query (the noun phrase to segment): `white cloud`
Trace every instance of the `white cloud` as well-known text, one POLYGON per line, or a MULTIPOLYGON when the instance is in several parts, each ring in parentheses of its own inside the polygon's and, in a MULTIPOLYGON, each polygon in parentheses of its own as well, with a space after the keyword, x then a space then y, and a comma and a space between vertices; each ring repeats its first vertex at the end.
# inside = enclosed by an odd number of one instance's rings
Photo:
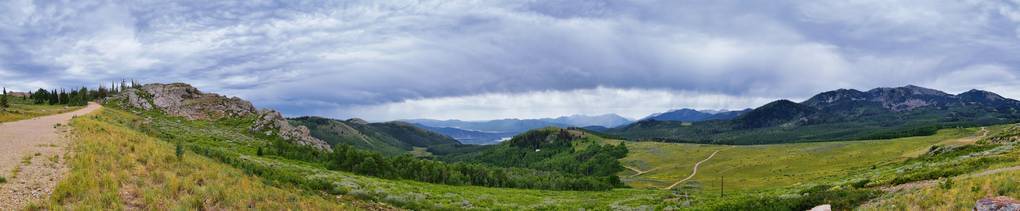
POLYGON ((565 91, 539 91, 513 94, 493 93, 467 96, 415 99, 378 105, 358 106, 338 109, 334 112, 347 117, 360 117, 370 120, 386 120, 420 118, 478 120, 502 118, 540 118, 562 116, 577 114, 604 114, 613 113, 633 119, 638 119, 653 113, 679 108, 720 109, 740 109, 760 106, 775 99, 764 97, 744 97, 713 93, 641 89, 628 89, 599 87, 592 89, 585 89, 565 91))
POLYGON ((973 89, 979 88, 988 91, 995 92, 1005 97, 1016 99, 1020 99, 1020 74, 1017 74, 1015 70, 1005 66, 994 64, 981 64, 966 67, 940 75, 933 81, 926 85, 939 88, 951 93, 961 93, 973 89))
MULTIPOLYGON (((440 116, 455 118, 547 117, 551 115, 615 112, 637 117, 682 106, 713 107, 700 101, 656 101, 647 106, 619 104, 614 99, 641 101, 722 95, 735 105, 749 105, 761 99, 804 98, 818 92, 840 88, 868 89, 873 87, 931 83, 936 88, 956 89, 942 75, 952 75, 967 67, 993 64, 1004 67, 1020 65, 1015 2, 985 1, 922 2, 914 1, 771 1, 762 3, 724 0, 694 4, 680 1, 602 2, 540 1, 342 1, 334 2, 182 1, 83 1, 61 2, 6 1, 0 4, 0 66, 19 81, 33 81, 34 85, 77 86, 130 78, 151 82, 189 82, 205 90, 250 98, 258 105, 277 107, 290 115, 367 116, 377 119, 440 116), (542 96, 575 99, 566 95, 588 96, 585 100, 542 102, 542 96)), ((982 83, 979 78, 965 85, 990 90, 1006 82, 982 83)), ((995 73, 1017 74, 1015 69, 1002 69, 995 73)))

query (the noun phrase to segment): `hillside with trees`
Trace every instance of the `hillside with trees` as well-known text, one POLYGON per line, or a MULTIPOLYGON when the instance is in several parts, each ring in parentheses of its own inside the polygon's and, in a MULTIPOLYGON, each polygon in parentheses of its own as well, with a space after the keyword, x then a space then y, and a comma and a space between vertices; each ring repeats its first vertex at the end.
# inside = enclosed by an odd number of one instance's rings
POLYGON ((956 95, 949 94, 936 90, 913 86, 895 88, 877 88, 866 92, 844 89, 821 93, 801 103, 784 100, 776 101, 750 111, 731 120, 719 120, 688 123, 673 121, 644 120, 633 124, 607 130, 606 133, 636 140, 654 140, 672 142, 725 144, 765 144, 820 141, 832 141, 893 138, 934 134, 940 128, 968 127, 1020 122, 1020 101, 1009 99, 987 91, 973 90, 956 95))

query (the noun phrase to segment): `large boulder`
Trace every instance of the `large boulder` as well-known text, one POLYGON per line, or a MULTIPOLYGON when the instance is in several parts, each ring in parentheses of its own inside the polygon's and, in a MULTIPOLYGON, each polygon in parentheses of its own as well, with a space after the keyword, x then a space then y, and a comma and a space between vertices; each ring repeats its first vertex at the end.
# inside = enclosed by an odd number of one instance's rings
POLYGON ((1020 211, 1020 202, 1008 197, 1002 196, 991 198, 985 198, 978 201, 975 206, 974 210, 977 211, 1020 211))
POLYGON ((308 129, 302 126, 294 126, 289 124, 279 112, 266 109, 259 111, 248 101, 235 97, 228 97, 212 93, 204 93, 191 85, 183 83, 161 84, 149 84, 136 88, 126 89, 120 93, 105 100, 105 102, 118 102, 124 107, 145 110, 158 110, 168 115, 181 117, 191 120, 216 120, 229 117, 256 117, 256 120, 250 130, 254 132, 263 133, 270 135, 278 135, 283 139, 329 151, 330 147, 327 143, 311 136, 308 129))
POLYGON ((262 133, 266 135, 277 135, 287 140, 295 141, 296 143, 311 146, 323 150, 330 150, 328 143, 311 136, 308 128, 304 126, 293 126, 277 111, 267 109, 263 109, 258 112, 255 122, 251 127, 251 131, 255 133, 262 133))

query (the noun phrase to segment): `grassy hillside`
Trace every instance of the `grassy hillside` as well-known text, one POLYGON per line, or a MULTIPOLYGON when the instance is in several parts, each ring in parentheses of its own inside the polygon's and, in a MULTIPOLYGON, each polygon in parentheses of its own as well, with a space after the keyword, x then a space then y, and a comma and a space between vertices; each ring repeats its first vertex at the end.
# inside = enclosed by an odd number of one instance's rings
MULTIPOLYGON (((985 138, 985 129, 979 128, 942 129, 936 135, 893 139, 845 142, 825 142, 745 146, 732 146, 651 142, 628 142, 629 155, 620 161, 626 166, 633 169, 619 174, 623 181, 632 187, 646 189, 662 189, 690 175, 694 164, 717 152, 715 156, 701 164, 696 175, 675 188, 681 195, 678 200, 693 204, 697 207, 727 209, 807 209, 802 207, 821 202, 837 203, 844 208, 852 207, 873 197, 889 197, 879 191, 884 187, 961 175, 1020 164, 1016 159, 1016 152, 1010 145, 998 144, 980 144, 979 140, 985 138), (791 194, 798 195, 811 191, 816 196, 835 195, 829 198, 793 197, 780 197, 791 194), (720 186, 725 186, 725 197, 720 197, 720 186), (770 205, 762 207, 753 204, 770 205), (854 199, 847 202, 841 199, 854 199)), ((1008 126, 987 127, 991 138, 1003 132, 1008 126)), ((898 196, 888 203, 916 204, 903 196, 898 196)), ((1007 189, 1017 187, 1005 184, 998 187, 1007 189)), ((615 140, 604 140, 611 143, 619 142, 615 140)))
POLYGON ((627 143, 631 154, 620 161, 624 164, 644 171, 654 169, 649 172, 636 177, 629 177, 636 172, 630 171, 619 174, 630 184, 637 188, 663 188, 678 180, 689 176, 695 163, 705 158, 716 151, 720 151, 714 158, 700 166, 699 174, 691 180, 691 184, 698 184, 704 190, 718 192, 720 176, 726 176, 729 183, 727 190, 732 192, 760 191, 765 189, 786 187, 807 181, 818 182, 836 180, 874 165, 904 160, 927 149, 932 145, 946 140, 963 138, 974 135, 975 129, 943 130, 938 135, 884 140, 841 142, 829 142, 744 146, 734 146, 648 142, 639 142, 627 143))
POLYGON ((9 122, 56 114, 76 110, 83 107, 77 106, 55 105, 40 104, 38 105, 12 97, 10 102, 11 107, 4 110, 0 110, 0 123, 5 122, 9 122))
POLYGON ((530 131, 520 134, 507 141, 491 147, 468 153, 446 155, 441 159, 452 162, 464 162, 481 163, 506 167, 522 167, 553 171, 559 171, 582 175, 609 176, 623 170, 617 160, 627 155, 627 148, 619 143, 607 144, 600 142, 602 138, 581 130, 553 128, 544 128, 530 131))
MULTIPOLYGON (((56 206, 108 208, 133 205, 124 201, 148 200, 167 208, 236 208, 254 197, 279 203, 265 203, 264 208, 342 209, 370 205, 376 202, 407 209, 495 209, 510 210, 591 208, 595 209, 664 208, 705 209, 798 209, 823 203, 831 203, 840 207, 852 207, 876 197, 890 199, 889 203, 915 203, 908 196, 890 195, 880 191, 883 187, 946 177, 953 177, 1017 164, 1015 154, 1000 154, 1005 144, 979 144, 977 135, 985 133, 979 128, 945 129, 932 136, 853 142, 829 142, 752 146, 730 146, 644 142, 626 142, 629 154, 619 161, 626 166, 649 172, 635 177, 630 170, 617 173, 631 187, 604 191, 565 191, 520 189, 438 184, 364 176, 348 172, 328 170, 323 164, 293 159, 270 152, 271 138, 247 134, 239 121, 202 122, 185 120, 145 113, 141 116, 114 109, 105 109, 94 117, 75 119, 83 137, 100 137, 75 148, 92 157, 75 158, 73 175, 63 182, 51 201, 39 206, 56 206), (700 165, 698 174, 671 192, 661 188, 690 175, 692 165, 718 150, 718 155, 700 165), (183 161, 176 161, 172 150, 179 141, 185 150, 183 161), (725 197, 718 196, 718 177, 725 175, 725 197), (143 190, 138 198, 109 193, 131 192, 131 187, 143 190), (212 198, 215 203, 196 202, 194 198, 212 198), (301 200, 273 199, 288 196, 301 200), (123 154, 127 156, 100 156, 107 154, 123 154), (84 178, 102 178, 88 182, 84 178), (247 188, 229 189, 239 185, 247 188), (90 164, 84 160, 99 160, 90 164)), ((584 139, 569 146, 575 152, 582 152, 596 143, 616 145, 620 140, 598 138, 584 139)), ((992 138, 1007 126, 988 127, 992 138)), ((995 191, 1013 186, 996 184, 995 191)), ((530 141, 523 141, 521 146, 532 146, 530 141)), ((536 142, 540 145, 556 142, 536 142)))
POLYGON ((689 123, 666 121, 645 121, 606 131, 606 133, 636 140, 657 140, 667 142, 746 145, 753 144, 765 144, 830 141, 880 139, 931 135, 941 128, 971 127, 1009 123, 1015 121, 996 113, 986 111, 976 107, 966 106, 943 109, 920 109, 898 113, 885 113, 856 117, 851 121, 844 120, 839 117, 828 117, 832 119, 814 119, 812 123, 784 124, 767 127, 747 127, 747 125, 763 125, 778 124, 778 122, 764 121, 753 121, 739 118, 731 121, 712 121, 689 123), (751 121, 755 124, 744 124, 751 121))
POLYGON ((947 128, 985 126, 1020 122, 1020 101, 1004 98, 994 93, 976 90, 954 95, 935 90, 913 86, 895 88, 878 88, 865 92, 844 89, 821 93, 801 103, 779 100, 757 108, 732 120, 697 122, 692 124, 672 121, 644 121, 606 131, 611 134, 635 140, 656 140, 670 142, 739 145, 853 140, 884 139, 915 136, 933 135, 938 129, 947 128))
MULTIPOLYGON (((927 183, 919 183, 920 189, 891 194, 864 205, 863 209, 887 210, 892 209, 927 210, 968 210, 973 208, 976 201, 986 197, 1005 196, 1016 199, 1020 197, 1020 181, 1016 181, 1020 176, 1020 169, 1012 168, 1001 171, 993 170, 965 176, 937 180, 927 183)), ((1019 153, 1012 156, 1020 156, 1019 153)))
POLYGON ((239 169, 248 175, 257 175, 274 186, 293 187, 301 190, 355 198, 364 201, 375 201, 403 208, 422 209, 509 209, 513 210, 530 209, 571 209, 581 207, 650 207, 663 206, 660 202, 666 197, 662 191, 629 189, 616 189, 605 191, 562 191, 484 187, 459 185, 447 185, 363 176, 349 172, 329 170, 321 164, 292 159, 272 154, 270 148, 264 148, 265 156, 258 156, 258 149, 266 146, 272 140, 243 133, 245 125, 236 125, 239 121, 225 121, 217 122, 191 121, 149 113, 144 113, 140 116, 127 112, 107 108, 100 116, 99 120, 105 123, 125 126, 170 143, 181 142, 188 155, 204 156, 239 169))
POLYGON ((454 145, 460 143, 449 137, 420 128, 407 123, 397 122, 375 123, 368 123, 355 120, 344 121, 317 117, 301 117, 288 120, 293 124, 308 127, 314 137, 324 140, 332 145, 347 144, 359 149, 370 150, 389 155, 401 155, 414 151, 416 147, 426 149, 439 145, 454 145))
POLYGON ((939 178, 903 185, 905 188, 895 191, 891 191, 863 206, 866 209, 901 209, 924 210, 962 210, 971 209, 977 200, 988 197, 1005 196, 1015 198, 1020 198, 1020 183, 1015 179, 1020 177, 1020 164, 1014 160, 1020 156, 1020 152, 1017 148, 1020 132, 1020 125, 1003 125, 989 128, 989 134, 981 138, 975 139, 977 144, 990 144, 990 149, 983 152, 970 154, 987 154, 998 157, 1012 158, 1014 162, 1002 162, 989 165, 982 169, 955 176, 939 178))
POLYGON ((76 118, 72 122, 74 141, 68 161, 71 169, 69 175, 59 183, 49 201, 32 205, 39 208, 58 209, 65 208, 74 210, 135 209, 173 210, 182 209, 258 209, 279 210, 283 209, 324 210, 365 209, 379 206, 328 196, 287 186, 273 186, 264 184, 260 178, 247 175, 242 171, 202 156, 187 152, 178 157, 172 144, 133 130, 121 124, 137 123, 143 119, 121 111, 104 109, 95 114, 76 118))

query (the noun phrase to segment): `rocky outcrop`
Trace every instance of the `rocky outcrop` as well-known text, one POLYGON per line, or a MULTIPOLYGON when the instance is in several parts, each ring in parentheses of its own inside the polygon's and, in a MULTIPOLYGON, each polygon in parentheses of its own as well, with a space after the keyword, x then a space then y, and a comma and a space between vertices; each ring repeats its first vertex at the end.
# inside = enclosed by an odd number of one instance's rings
POLYGON ((277 135, 284 139, 293 141, 299 144, 311 146, 323 150, 330 150, 328 143, 311 136, 308 128, 303 126, 293 126, 277 111, 266 109, 258 111, 256 120, 252 126, 251 131, 257 133, 262 133, 270 136, 277 135))
POLYGON ((999 197, 989 198, 982 199, 977 202, 974 209, 976 211, 1020 211, 1020 202, 1008 197, 1000 196, 999 197))
POLYGON ((189 84, 179 83, 170 84, 150 84, 135 88, 127 89, 120 93, 105 100, 104 103, 119 103, 122 107, 146 110, 158 110, 168 115, 182 117, 191 120, 216 120, 229 117, 257 117, 250 131, 270 135, 278 135, 284 139, 326 150, 330 150, 329 145, 325 142, 311 136, 308 129, 302 126, 294 126, 288 123, 279 112, 266 109, 259 111, 249 102, 236 97, 228 97, 212 93, 204 93, 189 84))
POLYGON ((129 106, 146 110, 157 109, 169 115, 182 117, 192 120, 214 120, 226 117, 234 117, 251 115, 255 113, 256 109, 251 103, 236 97, 230 98, 216 94, 210 93, 203 93, 190 85, 182 83, 175 83, 171 84, 150 84, 137 88, 128 89, 110 99, 115 100, 120 100, 129 106))

